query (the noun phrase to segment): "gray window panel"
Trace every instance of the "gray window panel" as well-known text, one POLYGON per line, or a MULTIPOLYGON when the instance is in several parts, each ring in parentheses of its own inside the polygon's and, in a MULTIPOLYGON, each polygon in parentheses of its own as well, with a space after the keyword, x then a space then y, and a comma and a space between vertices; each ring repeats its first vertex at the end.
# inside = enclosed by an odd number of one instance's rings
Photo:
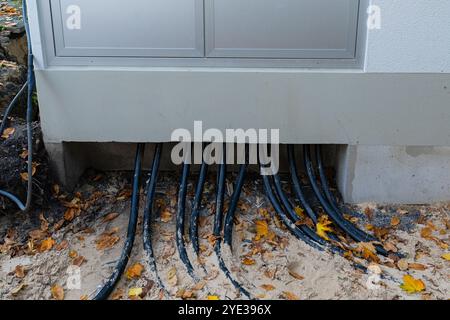
POLYGON ((204 57, 204 37, 203 0, 58 0, 50 0, 55 41, 56 56, 91 57, 200 57, 204 57), (68 11, 69 6, 77 5, 80 10, 80 28, 68 27, 68 21, 73 15, 74 11, 68 11))
POLYGON ((353 59, 355 55, 358 24, 359 0, 205 0, 206 40, 206 52, 208 57, 261 58, 321 59, 353 59))

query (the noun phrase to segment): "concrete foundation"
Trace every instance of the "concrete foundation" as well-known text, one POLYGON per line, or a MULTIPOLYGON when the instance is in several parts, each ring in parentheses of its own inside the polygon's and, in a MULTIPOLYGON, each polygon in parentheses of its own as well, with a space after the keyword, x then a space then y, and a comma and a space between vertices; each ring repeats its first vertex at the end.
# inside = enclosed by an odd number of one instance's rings
POLYGON ((383 203, 410 204, 423 204, 450 200, 450 147, 400 147, 378 146, 340 146, 338 150, 337 173, 338 185, 345 202, 352 203, 372 202, 383 203))

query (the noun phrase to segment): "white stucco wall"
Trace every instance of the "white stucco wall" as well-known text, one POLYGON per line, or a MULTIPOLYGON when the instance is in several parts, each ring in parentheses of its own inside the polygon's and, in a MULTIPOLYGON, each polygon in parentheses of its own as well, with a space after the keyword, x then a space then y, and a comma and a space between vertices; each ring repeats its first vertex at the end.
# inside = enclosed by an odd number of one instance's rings
POLYGON ((413 72, 450 73, 450 0, 371 0, 372 5, 378 5, 381 9, 381 29, 368 30, 368 36, 365 66, 366 72, 413 72))

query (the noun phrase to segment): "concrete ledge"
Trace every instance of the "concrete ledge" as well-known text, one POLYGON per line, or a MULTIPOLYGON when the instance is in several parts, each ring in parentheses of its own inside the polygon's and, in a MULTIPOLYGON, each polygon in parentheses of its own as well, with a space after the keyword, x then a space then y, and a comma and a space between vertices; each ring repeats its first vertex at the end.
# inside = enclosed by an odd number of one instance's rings
POLYGON ((450 201, 450 147, 400 147, 378 146, 341 146, 338 150, 337 176, 339 188, 345 201, 349 203, 375 202, 380 203, 413 204, 421 204, 450 201))

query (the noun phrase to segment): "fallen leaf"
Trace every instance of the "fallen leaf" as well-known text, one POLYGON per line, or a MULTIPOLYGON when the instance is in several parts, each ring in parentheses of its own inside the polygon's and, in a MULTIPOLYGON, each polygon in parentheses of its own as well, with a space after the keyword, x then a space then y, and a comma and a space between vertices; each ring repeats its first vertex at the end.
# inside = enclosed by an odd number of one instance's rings
POLYGON ((202 290, 206 285, 206 281, 201 281, 199 282, 194 286, 192 290, 197 291, 202 290))
POLYGON ((41 242, 41 244, 39 248, 39 250, 41 253, 44 252, 51 250, 55 243, 55 240, 50 237, 41 242))
POLYGON ((409 264, 406 259, 400 259, 397 263, 397 268, 398 266, 399 270, 404 271, 408 270, 409 266, 409 264))
POLYGON ((161 214, 161 221, 165 223, 167 223, 171 221, 173 216, 171 212, 168 210, 164 210, 161 214))
POLYGON ((111 299, 114 300, 121 300, 123 298, 124 294, 124 290, 119 288, 120 289, 118 289, 112 294, 111 299))
POLYGON ((45 232, 41 230, 34 230, 29 232, 29 235, 32 240, 40 240, 42 239, 46 236, 46 232, 45 232))
POLYGON ((256 264, 255 260, 254 260, 250 258, 244 258, 242 261, 243 264, 249 266, 254 265, 256 264))
POLYGON ((74 259, 78 257, 78 252, 74 250, 71 250, 69 253, 69 257, 72 259, 74 259))
POLYGON ((1 136, 1 138, 6 139, 10 138, 15 132, 15 128, 6 128, 3 132, 1 136))
MULTIPOLYGON (((20 173, 20 176, 23 181, 28 181, 28 172, 22 172, 24 173, 20 173)), ((37 164, 36 166, 33 162, 32 171, 32 177, 36 174, 37 170, 37 164)))
POLYGON ((175 267, 174 267, 170 269, 167 275, 168 282, 170 286, 174 287, 176 286, 178 282, 177 271, 175 267))
POLYGON ((22 291, 27 285, 26 284, 22 282, 23 283, 21 283, 10 292, 11 295, 15 296, 19 294, 21 290, 22 291))
POLYGON ((127 270, 126 275, 129 280, 134 279, 140 278, 142 273, 144 269, 143 265, 139 263, 136 263, 127 270))
POLYGON ((300 300, 300 298, 291 292, 285 291, 282 293, 282 297, 287 300, 300 300))
POLYGON ((102 219, 103 223, 109 222, 114 220, 115 219, 119 216, 119 213, 111 213, 107 215, 102 219))
POLYGON ((426 227, 421 230, 421 237, 425 239, 429 239, 432 238, 432 234, 433 230, 429 227, 426 227))
POLYGON ((81 265, 82 265, 87 261, 86 258, 82 256, 79 256, 74 259, 73 258, 72 264, 76 266, 81 267, 81 265))
POLYGON ((61 286, 57 285, 55 285, 51 288, 51 292, 53 299, 61 301, 62 300, 64 300, 65 293, 64 295, 64 290, 61 286))
POLYGON ((274 286, 270 284, 264 284, 260 286, 262 287, 262 288, 267 291, 271 291, 275 290, 275 286, 274 286))
POLYGON ((88 296, 87 295, 83 295, 80 297, 80 301, 87 301, 88 300, 88 296))
POLYGON ((328 220, 328 216, 322 215, 324 216, 319 217, 316 227, 316 233, 322 238, 328 241, 329 239, 327 232, 331 232, 333 231, 331 227, 329 226, 333 223, 332 222, 328 220))
POLYGON ((400 287, 405 291, 410 294, 416 293, 424 291, 426 287, 423 281, 419 279, 415 279, 415 278, 409 275, 405 275, 403 278, 403 283, 400 287))
POLYGON ((207 298, 207 300, 219 300, 221 299, 217 296, 213 295, 209 295, 207 298))
POLYGON ((118 236, 111 234, 113 235, 107 234, 102 234, 96 241, 96 246, 97 250, 104 250, 109 249, 113 247, 119 242, 120 238, 118 236))
POLYGON ((422 264, 416 263, 410 263, 409 265, 409 269, 414 270, 423 271, 427 269, 428 267, 422 264))
POLYGON ((267 236, 269 232, 269 229, 267 221, 263 220, 257 220, 256 222, 255 220, 256 232, 255 240, 258 241, 263 238, 267 236))
POLYGON ((129 297, 132 298, 140 298, 140 297, 142 294, 143 293, 143 289, 142 288, 136 287, 137 288, 133 288, 129 289, 128 294, 129 297))
POLYGON ((74 208, 70 208, 68 209, 67 209, 64 215, 64 218, 65 220, 70 222, 71 221, 75 218, 76 213, 76 209, 74 208))
POLYGON ((386 251, 394 252, 394 253, 398 252, 398 250, 396 246, 391 242, 386 242, 383 246, 386 251))
POLYGON ((25 270, 23 266, 21 265, 17 265, 15 268, 15 276, 20 279, 23 279, 25 276, 25 270))
POLYGON ((298 217, 303 219, 304 217, 305 219, 305 214, 303 209, 297 206, 297 207, 294 208, 294 210, 298 217))
POLYGON ((304 280, 304 277, 299 274, 292 269, 293 268, 288 268, 288 272, 290 276, 298 280, 304 280))
POLYGON ((447 254, 444 254, 440 257, 443 259, 447 261, 450 261, 450 253, 445 253, 447 254))
POLYGON ((376 249, 373 243, 371 242, 360 242, 355 250, 358 253, 365 259, 368 260, 375 262, 379 262, 379 258, 376 253, 376 249))
POLYGON ((394 227, 398 226, 401 222, 401 220, 396 216, 394 216, 391 220, 391 226, 394 227))

